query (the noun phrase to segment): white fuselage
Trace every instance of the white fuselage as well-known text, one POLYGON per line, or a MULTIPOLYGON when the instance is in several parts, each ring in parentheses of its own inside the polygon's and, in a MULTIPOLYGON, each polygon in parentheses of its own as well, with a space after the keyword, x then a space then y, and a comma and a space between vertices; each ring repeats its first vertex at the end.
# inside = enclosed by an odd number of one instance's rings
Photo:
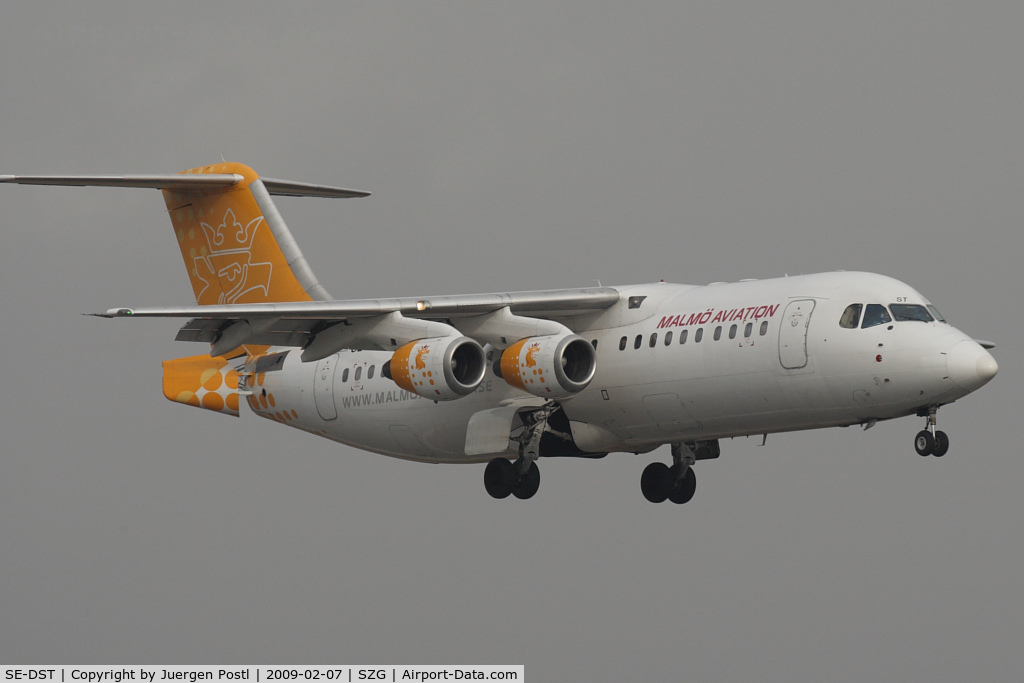
MULTIPOLYGON (((902 416, 956 400, 984 384, 996 362, 970 336, 941 321, 896 320, 868 327, 843 328, 839 321, 850 304, 929 304, 910 286, 889 277, 865 273, 838 272, 696 287, 661 283, 619 288, 620 302, 598 313, 559 319, 564 325, 596 345, 596 375, 584 391, 560 402, 569 420, 574 441, 583 452, 648 451, 662 444, 865 423, 902 416)), ((490 368, 477 391, 459 400, 435 402, 404 391, 380 372, 392 354, 384 351, 344 351, 316 362, 303 363, 293 350, 278 369, 255 376, 249 403, 257 414, 359 448, 402 458, 432 462, 483 462, 497 454, 465 455, 467 426, 473 414, 505 404, 537 405, 543 402, 507 384, 490 368)))

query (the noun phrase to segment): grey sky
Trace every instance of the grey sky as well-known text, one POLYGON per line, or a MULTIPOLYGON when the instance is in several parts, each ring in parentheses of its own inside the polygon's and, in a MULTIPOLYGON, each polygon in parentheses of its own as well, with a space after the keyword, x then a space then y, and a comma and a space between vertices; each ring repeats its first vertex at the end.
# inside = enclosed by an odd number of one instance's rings
POLYGON ((335 297, 456 293, 666 280, 693 283, 840 269, 877 271, 902 279, 928 296, 958 328, 998 343, 999 376, 980 392, 938 413, 953 446, 943 460, 917 457, 911 441, 922 420, 825 431, 724 442, 722 459, 697 465, 697 497, 684 508, 649 505, 639 493, 639 475, 655 455, 543 461, 541 491, 530 502, 491 500, 483 490, 483 466, 428 466, 355 451, 244 414, 236 420, 171 404, 160 393, 160 360, 204 351, 175 341, 173 321, 104 321, 79 315, 117 305, 187 304, 193 298, 157 191, 3 187, 0 274, 4 321, 0 334, 0 663, 524 663, 529 680, 1016 681, 1024 669, 1024 465, 1016 439, 1021 402, 1020 260, 1022 237, 1024 7, 1018 3, 757 3, 686 6, 589 3, 431 4, 28 4, 0 9, 0 173, 138 173, 179 171, 227 157, 269 176, 371 190, 362 200, 280 199, 279 207, 318 276, 335 297))

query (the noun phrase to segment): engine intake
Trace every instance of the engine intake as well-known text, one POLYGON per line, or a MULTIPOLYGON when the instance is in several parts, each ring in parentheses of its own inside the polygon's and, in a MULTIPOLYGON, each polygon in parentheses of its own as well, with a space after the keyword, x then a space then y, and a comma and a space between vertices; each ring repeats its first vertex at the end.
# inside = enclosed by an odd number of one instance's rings
POLYGON ((562 398, 581 392, 593 379, 596 369, 596 354, 591 344, 577 334, 568 334, 527 338, 513 344, 504 350, 494 368, 496 373, 511 385, 542 398, 562 398))
POLYGON ((484 378, 486 363, 485 353, 479 343, 469 337, 445 337, 422 339, 408 343, 396 350, 391 360, 386 363, 382 371, 386 377, 391 378, 399 387, 423 397, 438 401, 458 399, 473 392, 484 378))

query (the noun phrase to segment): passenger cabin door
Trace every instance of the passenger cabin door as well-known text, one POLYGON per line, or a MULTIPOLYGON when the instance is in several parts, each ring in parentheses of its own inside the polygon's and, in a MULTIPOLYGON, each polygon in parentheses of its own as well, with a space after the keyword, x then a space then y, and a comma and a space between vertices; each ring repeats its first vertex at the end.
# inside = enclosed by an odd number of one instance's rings
POLYGON ((314 380, 314 393, 316 408, 321 418, 325 420, 333 420, 337 418, 337 411, 334 401, 334 377, 339 355, 335 354, 319 361, 315 371, 314 380))
POLYGON ((798 369, 806 367, 808 362, 807 349, 807 341, 808 327, 815 304, 814 300, 810 299, 791 301, 785 309, 781 324, 779 335, 779 357, 782 367, 786 369, 798 369))

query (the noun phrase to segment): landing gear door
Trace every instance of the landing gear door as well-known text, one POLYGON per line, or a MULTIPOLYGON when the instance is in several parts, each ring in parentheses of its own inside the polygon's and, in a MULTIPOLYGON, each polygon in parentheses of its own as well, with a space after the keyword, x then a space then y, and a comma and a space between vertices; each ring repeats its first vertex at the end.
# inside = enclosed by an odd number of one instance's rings
POLYGON ((808 365, 807 346, 808 327, 815 304, 813 299, 791 301, 785 309, 781 324, 779 336, 779 357, 782 367, 786 369, 797 369, 804 368, 808 365))
POLYGON ((337 412, 334 401, 334 377, 339 355, 335 354, 319 361, 316 368, 313 385, 316 408, 321 418, 325 420, 333 420, 337 418, 337 412))
POLYGON ((512 449, 510 445, 510 436, 513 424, 517 413, 525 407, 540 406, 544 404, 543 400, 537 399, 477 412, 471 416, 468 424, 465 447, 465 454, 471 456, 487 454, 499 454, 512 449))
POLYGON ((510 435, 513 420, 520 407, 512 405, 477 412, 472 415, 468 424, 465 448, 465 454, 470 456, 501 453, 509 449, 510 435))

